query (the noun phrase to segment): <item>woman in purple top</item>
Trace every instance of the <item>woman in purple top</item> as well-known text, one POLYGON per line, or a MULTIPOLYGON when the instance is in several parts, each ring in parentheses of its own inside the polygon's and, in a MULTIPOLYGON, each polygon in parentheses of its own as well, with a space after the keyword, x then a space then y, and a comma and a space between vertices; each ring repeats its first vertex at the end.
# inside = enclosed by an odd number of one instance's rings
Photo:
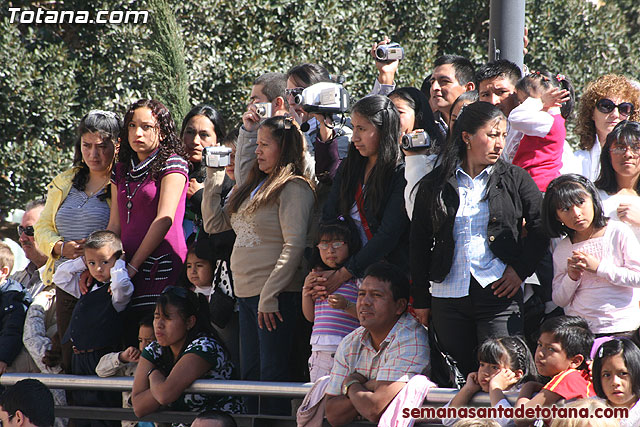
POLYGON ((175 282, 182 269, 187 250, 182 225, 185 209, 188 168, 179 140, 176 135, 174 122, 168 109, 158 101, 143 99, 133 104, 125 115, 118 161, 112 176, 112 197, 111 214, 108 229, 120 235, 124 247, 128 271, 134 285, 134 293, 131 301, 129 320, 134 321, 153 311, 157 298, 166 286, 175 282))

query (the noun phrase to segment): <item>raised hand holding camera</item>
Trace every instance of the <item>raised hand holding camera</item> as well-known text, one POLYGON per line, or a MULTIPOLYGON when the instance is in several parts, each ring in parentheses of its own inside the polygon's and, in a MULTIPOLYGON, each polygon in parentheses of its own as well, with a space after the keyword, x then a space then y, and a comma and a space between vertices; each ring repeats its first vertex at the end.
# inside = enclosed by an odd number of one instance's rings
POLYGON ((256 113, 260 118, 260 120, 263 120, 272 117, 272 104, 269 102, 266 102, 262 103, 258 103, 254 104, 256 113))
POLYGON ((379 44, 375 50, 375 57, 377 61, 398 61, 404 59, 404 49, 397 43, 386 43, 384 44, 379 44))

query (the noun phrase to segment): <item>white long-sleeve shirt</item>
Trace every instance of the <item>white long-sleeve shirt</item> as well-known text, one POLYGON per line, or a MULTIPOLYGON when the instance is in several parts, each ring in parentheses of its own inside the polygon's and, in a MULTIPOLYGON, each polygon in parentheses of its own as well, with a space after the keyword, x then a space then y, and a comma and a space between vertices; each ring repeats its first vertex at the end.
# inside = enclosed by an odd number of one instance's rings
MULTIPOLYGON (((117 312, 122 312, 128 304, 131 298, 134 289, 126 268, 126 264, 123 260, 119 259, 110 270, 111 280, 110 286, 113 306, 117 312)), ((82 257, 64 262, 58 267, 53 277, 53 283, 62 290, 79 299, 81 295, 79 284, 79 280, 81 275, 87 268, 82 257)), ((93 286, 90 291, 98 290, 98 286, 93 286)))
POLYGON ((416 154, 418 155, 405 156, 405 176, 406 184, 404 192, 405 206, 408 217, 411 219, 413 213, 416 191, 417 191, 416 184, 425 176, 434 169, 437 159, 437 155, 416 154))
POLYGON ((609 221, 603 236, 573 244, 568 236, 560 242, 553 253, 554 275, 552 297, 554 303, 564 308, 567 315, 578 315, 586 319, 593 333, 607 333, 631 331, 640 327, 640 317, 638 311, 640 300, 640 244, 629 226, 618 221, 609 221), (575 250, 592 254, 601 260, 595 273, 585 271, 579 280, 574 281, 568 276, 567 260, 575 250))

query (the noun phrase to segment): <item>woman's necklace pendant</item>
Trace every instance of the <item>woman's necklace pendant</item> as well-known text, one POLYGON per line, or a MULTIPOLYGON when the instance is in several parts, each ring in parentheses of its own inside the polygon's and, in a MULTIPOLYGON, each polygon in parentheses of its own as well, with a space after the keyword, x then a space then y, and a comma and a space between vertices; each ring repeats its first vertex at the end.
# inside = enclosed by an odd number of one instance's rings
POLYGON ((131 193, 129 186, 129 181, 125 179, 125 189, 127 200, 126 206, 127 210, 127 224, 129 223, 130 219, 131 210, 133 206, 132 199, 136 194, 138 190, 146 180, 147 175, 148 173, 148 169, 142 176, 141 174, 142 178, 138 183, 135 189, 131 193))

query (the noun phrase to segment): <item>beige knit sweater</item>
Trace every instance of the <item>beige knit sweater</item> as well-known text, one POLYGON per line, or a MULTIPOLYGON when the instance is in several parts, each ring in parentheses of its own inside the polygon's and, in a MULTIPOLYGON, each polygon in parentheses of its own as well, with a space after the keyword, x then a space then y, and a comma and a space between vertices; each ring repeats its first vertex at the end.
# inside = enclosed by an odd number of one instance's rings
POLYGON ((225 172, 223 168, 208 168, 203 197, 202 208, 204 230, 208 233, 218 233, 233 228, 236 234, 236 239, 231 257, 231 266, 236 296, 244 298, 260 295, 258 310, 262 312, 278 312, 278 294, 287 291, 301 291, 304 280, 304 273, 301 268, 301 262, 306 242, 307 233, 314 202, 314 193, 310 186, 301 179, 290 180, 284 187, 277 201, 259 208, 252 212, 246 211, 250 198, 244 201, 236 213, 229 215, 227 209, 221 207, 220 194, 225 172))

